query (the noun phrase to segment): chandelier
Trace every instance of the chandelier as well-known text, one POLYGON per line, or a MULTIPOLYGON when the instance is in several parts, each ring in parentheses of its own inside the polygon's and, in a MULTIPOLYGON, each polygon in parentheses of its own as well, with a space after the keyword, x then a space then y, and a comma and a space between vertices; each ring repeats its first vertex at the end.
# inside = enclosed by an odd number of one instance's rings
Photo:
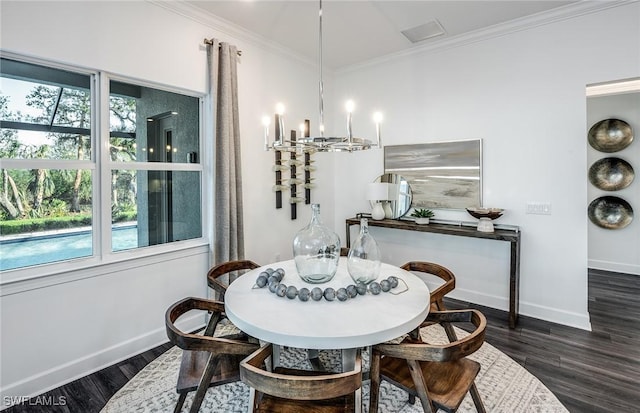
POLYGON ((355 103, 351 100, 347 101, 345 107, 347 115, 345 136, 328 137, 324 135, 324 113, 322 59, 323 41, 322 20, 323 16, 322 7, 322 0, 319 0, 319 131, 319 136, 310 136, 310 124, 307 119, 299 127, 299 136, 296 137, 296 132, 292 131, 290 138, 285 138, 284 118, 285 108, 281 103, 276 104, 275 119, 275 134, 273 142, 269 142, 269 131, 271 120, 269 116, 263 117, 264 135, 264 149, 286 152, 303 152, 307 153, 322 152, 351 152, 370 149, 374 147, 381 148, 380 125, 383 115, 379 112, 375 112, 373 116, 376 132, 376 142, 363 138, 354 136, 352 128, 352 114, 355 108, 355 103))

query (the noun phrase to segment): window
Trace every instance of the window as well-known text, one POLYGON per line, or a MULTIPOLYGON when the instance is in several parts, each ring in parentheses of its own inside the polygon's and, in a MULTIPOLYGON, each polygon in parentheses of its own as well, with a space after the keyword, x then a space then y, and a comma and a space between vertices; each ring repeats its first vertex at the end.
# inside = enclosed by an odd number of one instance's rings
POLYGON ((136 214, 137 243, 120 244, 118 240, 120 236, 119 231, 112 231, 113 250, 127 249, 201 237, 200 184, 201 176, 198 165, 195 170, 183 170, 196 164, 199 151, 199 102, 197 98, 121 82, 110 81, 110 154, 113 168, 111 172, 112 182, 112 217, 114 226, 119 224, 121 213, 125 217, 124 221, 130 220, 129 215, 136 214))
POLYGON ((85 73, 6 58, 2 58, 0 109, 0 151, 2 184, 0 188, 0 271, 81 258, 103 261, 118 259, 118 252, 202 237, 201 190, 202 168, 198 158, 200 150, 200 116, 201 98, 113 78, 104 83, 99 81, 105 74, 98 72, 85 73), (109 120, 109 133, 102 133, 98 115, 109 120), (109 96, 108 107, 101 107, 99 96, 109 96))

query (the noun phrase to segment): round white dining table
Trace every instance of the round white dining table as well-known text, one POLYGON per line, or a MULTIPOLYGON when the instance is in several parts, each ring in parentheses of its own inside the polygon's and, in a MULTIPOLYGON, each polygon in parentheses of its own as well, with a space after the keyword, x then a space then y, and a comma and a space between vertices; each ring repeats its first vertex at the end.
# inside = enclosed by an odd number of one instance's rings
POLYGON ((375 295, 368 293, 344 301, 310 300, 304 302, 296 298, 280 297, 269 291, 268 287, 258 288, 255 284, 258 275, 268 267, 285 269, 285 276, 281 282, 288 286, 293 285, 299 289, 305 287, 310 290, 315 287, 336 289, 354 284, 347 270, 347 261, 345 257, 341 257, 336 275, 331 281, 321 284, 308 284, 299 277, 293 260, 279 262, 260 267, 244 274, 229 285, 224 297, 226 316, 240 329, 250 335, 270 343, 285 346, 310 349, 351 349, 368 346, 394 339, 416 328, 428 315, 430 294, 427 285, 415 275, 392 265, 382 263, 378 282, 393 275, 402 280, 395 289, 375 295))

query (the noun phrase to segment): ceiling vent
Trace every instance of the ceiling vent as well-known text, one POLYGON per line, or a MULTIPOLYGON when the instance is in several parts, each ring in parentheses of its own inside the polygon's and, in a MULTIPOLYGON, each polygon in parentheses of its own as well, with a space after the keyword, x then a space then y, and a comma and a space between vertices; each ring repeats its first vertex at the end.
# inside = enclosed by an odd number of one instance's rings
POLYGON ((431 21, 423 24, 412 28, 401 31, 402 34, 409 39, 412 43, 416 43, 427 39, 443 35, 445 32, 443 28, 440 23, 436 19, 431 21))

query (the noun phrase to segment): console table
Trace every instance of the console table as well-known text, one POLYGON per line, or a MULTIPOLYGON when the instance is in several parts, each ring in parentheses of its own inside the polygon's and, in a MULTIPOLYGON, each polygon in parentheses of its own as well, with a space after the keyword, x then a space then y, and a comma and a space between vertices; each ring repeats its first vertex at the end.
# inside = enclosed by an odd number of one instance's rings
MULTIPOLYGON (((436 220, 426 225, 418 225, 414 221, 404 220, 396 220, 388 219, 378 220, 368 219, 368 225, 372 227, 379 227, 403 230, 441 234, 476 238, 510 242, 509 311, 509 327, 514 329, 517 322, 519 307, 520 250, 520 245, 521 233, 518 227, 501 228, 497 225, 495 231, 490 233, 478 231, 473 223, 453 221, 436 220)), ((350 218, 346 220, 346 246, 350 247, 350 227, 356 225, 360 226, 360 217, 350 218)))

